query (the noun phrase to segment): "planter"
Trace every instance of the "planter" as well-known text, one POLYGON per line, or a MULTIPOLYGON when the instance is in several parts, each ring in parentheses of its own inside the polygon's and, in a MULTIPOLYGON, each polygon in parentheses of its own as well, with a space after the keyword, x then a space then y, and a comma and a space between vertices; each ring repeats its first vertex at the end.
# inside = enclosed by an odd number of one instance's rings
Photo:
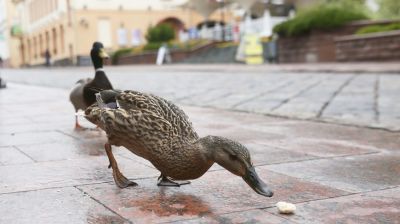
POLYGON ((362 35, 350 35, 339 37, 335 39, 335 45, 337 62, 338 61, 400 61, 400 31, 392 31, 390 32, 374 33, 362 35))
MULTIPOLYGON (((115 64, 118 65, 139 64, 155 64, 156 62, 157 55, 157 51, 153 51, 151 52, 147 52, 140 54, 130 54, 122 56, 117 59, 115 64)), ((216 44, 216 42, 212 42, 201 46, 191 50, 172 50, 170 53, 172 62, 175 63, 175 62, 179 62, 195 54, 197 54, 207 50, 214 47, 216 44)))
POLYGON ((317 30, 313 30, 310 34, 297 37, 280 37, 278 40, 278 59, 280 63, 304 63, 327 62, 333 62, 337 60, 336 40, 340 37, 354 34, 359 28, 372 25, 380 25, 389 24, 394 22, 398 22, 398 20, 381 20, 379 21, 359 21, 350 23, 342 27, 329 31, 317 30))

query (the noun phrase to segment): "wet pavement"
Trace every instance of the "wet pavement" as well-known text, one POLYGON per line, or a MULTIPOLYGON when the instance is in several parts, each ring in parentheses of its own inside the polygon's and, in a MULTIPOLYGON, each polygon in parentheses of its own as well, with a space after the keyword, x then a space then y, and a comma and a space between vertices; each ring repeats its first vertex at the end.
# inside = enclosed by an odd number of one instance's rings
MULTIPOLYGON (((379 63, 333 64, 314 64, 249 66, 239 65, 197 65, 143 66, 136 66, 106 67, 107 75, 116 88, 125 89, 133 89, 156 94, 183 105, 187 105, 247 112, 306 120, 312 120, 386 129, 400 131, 400 107, 397 102, 400 94, 400 63, 379 63)), ((7 81, 29 84, 70 89, 78 79, 85 78, 93 76, 93 69, 89 67, 69 68, 4 70, 1 74, 7 81)))
MULTIPOLYGON (((98 130, 74 131, 74 111, 69 101, 67 89, 20 84, 10 82, 8 88, 0 91, 0 223, 400 223, 400 133, 384 130, 302 120, 271 117, 262 115, 209 108, 182 106, 189 116, 200 136, 211 135, 221 135, 239 141, 249 148, 256 169, 260 176, 274 191, 274 197, 268 198, 258 195, 240 178, 215 165, 202 177, 178 188, 158 187, 156 183, 159 173, 149 162, 134 155, 122 148, 115 148, 116 158, 124 175, 140 185, 122 190, 114 184, 103 145, 106 140, 104 133, 98 130), (280 200, 297 204, 297 212, 292 215, 280 215, 274 205, 280 200)), ((81 117, 84 126, 92 126, 81 117)))

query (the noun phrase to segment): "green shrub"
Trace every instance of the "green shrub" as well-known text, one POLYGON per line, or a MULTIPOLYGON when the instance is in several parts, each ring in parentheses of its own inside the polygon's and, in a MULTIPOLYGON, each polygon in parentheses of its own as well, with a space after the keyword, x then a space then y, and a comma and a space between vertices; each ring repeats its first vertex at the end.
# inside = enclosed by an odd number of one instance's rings
POLYGON ((150 43, 157 43, 168 42, 174 39, 175 37, 175 32, 173 28, 170 25, 166 24, 160 24, 154 27, 149 27, 148 31, 147 29, 146 40, 150 43))
POLYGON ((361 35, 362 34, 374 33, 381 32, 386 32, 396 30, 400 30, 400 23, 391 23, 393 24, 383 25, 373 25, 364 27, 357 30, 356 33, 357 34, 361 35))
POLYGON ((400 19, 400 1, 398 0, 379 0, 375 1, 379 4, 379 9, 377 13, 377 17, 379 18, 386 19, 400 19))
POLYGON ((367 19, 367 16, 361 11, 355 10, 355 8, 345 7, 339 4, 326 4, 324 5, 318 5, 314 7, 301 12, 294 18, 280 24, 274 27, 274 32, 282 36, 298 36, 302 35, 307 34, 314 29, 325 30, 330 30, 341 26, 349 22, 357 20, 367 19))
POLYGON ((132 52, 133 50, 133 48, 123 48, 121 49, 120 49, 114 52, 112 56, 112 63, 115 64, 117 63, 118 58, 124 55, 126 55, 132 52))
POLYGON ((164 43, 160 42, 149 42, 144 46, 144 50, 147 51, 151 51, 159 49, 162 45, 164 43))

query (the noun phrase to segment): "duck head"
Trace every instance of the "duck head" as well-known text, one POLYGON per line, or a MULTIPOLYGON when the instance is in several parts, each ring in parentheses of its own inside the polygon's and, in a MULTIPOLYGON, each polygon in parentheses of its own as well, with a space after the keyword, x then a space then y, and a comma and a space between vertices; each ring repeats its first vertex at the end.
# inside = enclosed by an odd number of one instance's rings
POLYGON ((243 178, 244 181, 257 193, 264 196, 268 197, 272 197, 273 193, 261 179, 259 178, 251 161, 250 154, 247 148, 241 144, 237 142, 221 137, 214 136, 209 136, 199 139, 202 145, 209 153, 210 158, 217 163, 232 173, 243 178))
POLYGON ((95 42, 92 47, 91 54, 90 52, 92 62, 95 68, 95 69, 102 68, 103 66, 103 60, 109 58, 108 54, 105 52, 103 44, 99 42, 95 42))

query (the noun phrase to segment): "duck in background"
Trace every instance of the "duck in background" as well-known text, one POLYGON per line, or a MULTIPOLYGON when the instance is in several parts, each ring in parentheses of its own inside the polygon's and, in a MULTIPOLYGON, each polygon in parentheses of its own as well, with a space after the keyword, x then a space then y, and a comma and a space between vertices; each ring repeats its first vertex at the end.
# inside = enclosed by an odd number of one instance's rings
POLYGON ((6 83, 0 76, 0 90, 2 88, 6 88, 6 83))
POLYGON ((109 58, 108 54, 105 52, 103 44, 99 42, 94 42, 90 54, 93 66, 95 70, 95 74, 94 78, 87 78, 78 80, 76 84, 77 84, 72 90, 70 94, 70 100, 74 107, 76 112, 75 115, 75 129, 82 129, 82 127, 78 121, 78 116, 77 112, 80 110, 84 110, 91 105, 96 102, 96 97, 95 95, 98 91, 95 90, 111 90, 113 89, 112 85, 106 75, 103 68, 103 60, 109 58))

